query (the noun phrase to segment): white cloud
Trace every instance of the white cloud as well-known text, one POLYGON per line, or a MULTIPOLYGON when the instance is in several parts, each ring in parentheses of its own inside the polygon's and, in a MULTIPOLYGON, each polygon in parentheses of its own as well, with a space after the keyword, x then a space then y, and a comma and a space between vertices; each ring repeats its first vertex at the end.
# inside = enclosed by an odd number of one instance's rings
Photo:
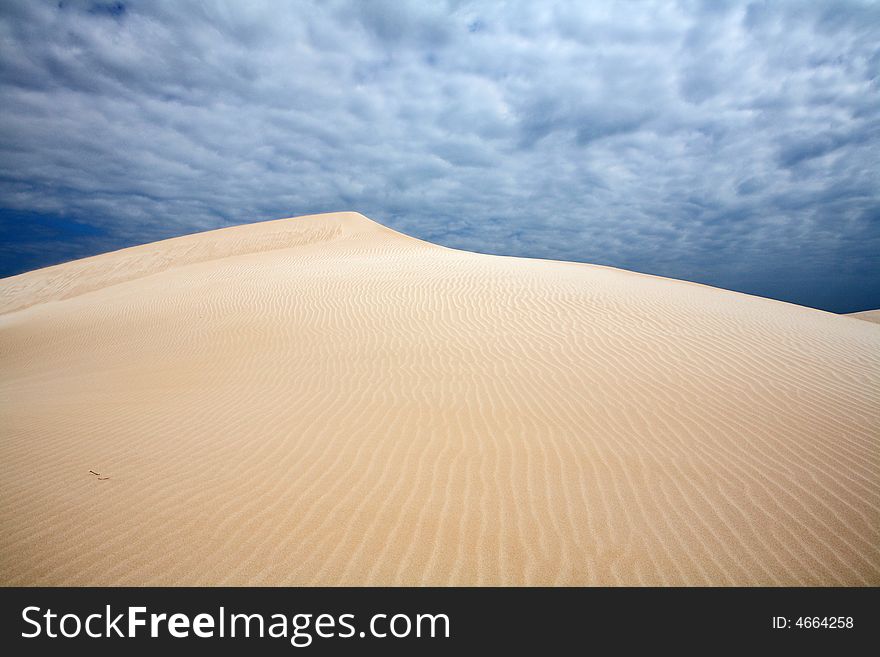
MULTIPOLYGON (((95 226, 107 235, 103 244, 142 242, 188 231, 317 211, 354 209, 421 237, 475 250, 598 262, 680 277, 826 306, 880 302, 880 282, 857 299, 840 296, 856 279, 880 280, 876 253, 880 252, 880 89, 880 6, 866 3, 535 3, 419 2, 39 3, 3 2, 0 20, 0 208, 63 215, 95 226), (834 263, 844 261, 850 274, 835 278, 834 263)), ((15 256, 14 232, 7 225, 5 255, 15 256)), ((35 249, 30 236, 19 248, 35 249)))

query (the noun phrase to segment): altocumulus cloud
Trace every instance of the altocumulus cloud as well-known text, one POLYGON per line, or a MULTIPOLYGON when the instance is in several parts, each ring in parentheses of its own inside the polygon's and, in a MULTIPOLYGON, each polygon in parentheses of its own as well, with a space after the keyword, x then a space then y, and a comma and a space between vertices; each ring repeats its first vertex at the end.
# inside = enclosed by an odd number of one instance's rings
POLYGON ((842 1, 778 2, 539 3, 383 1, 345 2, 0 2, 0 227, 2 275, 119 247, 224 225, 351 208, 418 237, 476 251, 592 262, 692 280, 842 312, 880 306, 880 4, 842 1))

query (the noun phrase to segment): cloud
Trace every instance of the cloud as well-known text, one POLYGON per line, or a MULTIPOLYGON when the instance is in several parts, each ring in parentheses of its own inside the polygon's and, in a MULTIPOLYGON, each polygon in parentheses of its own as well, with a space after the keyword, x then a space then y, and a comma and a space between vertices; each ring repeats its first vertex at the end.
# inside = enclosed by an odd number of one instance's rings
POLYGON ((8 1, 0 5, 0 227, 7 274, 102 250, 237 223, 352 208, 416 236, 477 251, 594 262, 703 282, 840 311, 880 306, 880 128, 880 5, 863 2, 765 2, 535 3, 383 1, 345 2, 63 2, 8 1))

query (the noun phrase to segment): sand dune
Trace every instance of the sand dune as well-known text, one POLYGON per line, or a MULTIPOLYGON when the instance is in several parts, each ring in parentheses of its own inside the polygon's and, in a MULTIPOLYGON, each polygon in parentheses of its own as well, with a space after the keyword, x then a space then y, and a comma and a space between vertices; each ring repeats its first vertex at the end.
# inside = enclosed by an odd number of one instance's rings
POLYGON ((848 316, 870 322, 876 323, 880 323, 880 309, 874 310, 858 312, 849 314, 848 316))
POLYGON ((155 243, 39 270, 0 281, 0 583, 5 585, 422 584, 880 585, 880 325, 714 288, 595 266, 482 255, 442 248, 393 232, 353 212, 242 226, 155 243))

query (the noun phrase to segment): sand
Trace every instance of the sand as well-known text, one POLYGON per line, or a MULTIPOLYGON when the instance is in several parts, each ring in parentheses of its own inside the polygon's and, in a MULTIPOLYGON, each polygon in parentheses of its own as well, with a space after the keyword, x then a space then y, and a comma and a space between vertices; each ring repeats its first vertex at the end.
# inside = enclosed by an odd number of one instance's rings
POLYGON ((880 325, 757 297, 599 266, 483 255, 443 248, 397 233, 355 213, 337 213, 247 225, 157 242, 0 280, 0 585, 880 585, 880 325))
POLYGON ((874 310, 864 311, 850 314, 847 316, 866 321, 880 324, 880 309, 874 310))

